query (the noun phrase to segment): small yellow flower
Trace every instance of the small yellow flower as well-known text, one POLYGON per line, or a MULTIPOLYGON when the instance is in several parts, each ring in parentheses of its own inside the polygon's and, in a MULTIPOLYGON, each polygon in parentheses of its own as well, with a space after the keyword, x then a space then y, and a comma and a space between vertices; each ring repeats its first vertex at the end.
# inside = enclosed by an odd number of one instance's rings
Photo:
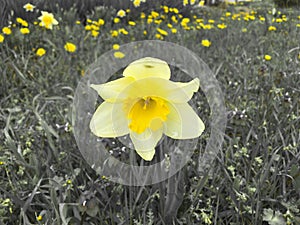
POLYGON ((133 0, 133 3, 134 7, 139 7, 141 2, 141 0, 133 0))
POLYGON ((29 34, 30 32, 31 31, 27 28, 21 28, 20 31, 21 33, 25 35, 25 34, 29 34))
POLYGON ((115 52, 114 53, 114 57, 117 58, 121 59, 125 57, 125 54, 119 51, 115 52))
POLYGON ((188 103, 194 93, 198 91, 200 82, 197 78, 189 82, 183 83, 170 81, 171 73, 170 68, 166 62, 156 58, 147 57, 135 61, 128 65, 123 72, 123 77, 104 84, 92 84, 91 87, 105 100, 96 110, 90 122, 90 129, 93 134, 99 137, 111 138, 122 136, 128 134, 138 155, 145 160, 151 161, 155 154, 155 147, 164 134, 174 139, 190 139, 200 137, 206 126, 188 103))
POLYGON ((120 30, 119 28, 119 33, 121 33, 125 35, 128 35, 128 31, 123 28, 121 28, 120 30))
POLYGON ((278 29, 274 26, 269 26, 268 29, 270 31, 276 31, 278 29))
POLYGON ((177 33, 177 29, 175 28, 171 28, 171 32, 173 33, 177 33))
POLYGON ((163 36, 160 34, 155 34, 155 37, 158 39, 163 40, 163 36))
POLYGON ((114 50, 119 50, 120 46, 119 44, 114 44, 113 47, 114 50))
POLYGON ((45 56, 46 50, 43 48, 38 48, 36 52, 36 55, 40 57, 42 57, 44 54, 45 56))
POLYGON ((154 17, 154 19, 158 17, 159 17, 159 13, 155 11, 151 11, 151 15, 153 19, 154 17))
POLYGON ((284 21, 280 18, 276 18, 276 20, 274 20, 278 23, 282 23, 284 21))
POLYGON ((135 26, 137 24, 133 21, 128 21, 128 24, 131 26, 135 26))
POLYGON ((12 32, 11 28, 7 27, 3 27, 2 30, 3 33, 7 35, 10 35, 12 32))
POLYGON ((166 36, 168 35, 168 32, 162 29, 158 28, 157 29, 157 30, 161 35, 166 36))
POLYGON ((122 9, 117 12, 117 16, 123 18, 125 15, 126 17, 126 12, 122 9))
POLYGON ((299 27, 300 29, 300 23, 295 25, 297 26, 295 27, 299 27))
POLYGON ((71 52, 72 53, 76 51, 76 45, 70 42, 68 42, 64 45, 64 49, 68 52, 71 52))
POLYGON ((4 38, 5 39, 3 35, 0 34, 0 43, 4 42, 4 38))
POLYGON ((143 11, 140 15, 140 18, 143 19, 147 16, 146 15, 143 11))
POLYGON ((105 22, 104 20, 100 18, 97 23, 98 26, 102 26, 106 23, 105 22))
POLYGON ((231 16, 231 12, 226 12, 225 15, 226 17, 230 17, 231 16))
POLYGON ((33 11, 35 7, 35 6, 29 3, 25 4, 23 7, 28 13, 28 11, 33 12, 33 11))
POLYGON ((190 5, 194 5, 196 1, 197 0, 190 0, 190 5))
POLYGON ((213 24, 215 23, 215 20, 211 19, 210 20, 209 18, 208 23, 213 24))
POLYGON ((264 57, 264 59, 267 61, 269 61, 273 58, 271 56, 266 54, 264 57))
POLYGON ((202 0, 199 2, 199 6, 202 7, 205 5, 205 1, 203 0, 202 0))
POLYGON ((264 22, 265 21, 265 17, 260 17, 260 19, 259 17, 260 21, 264 22))
POLYGON ((227 25, 223 23, 222 24, 218 24, 217 26, 219 29, 223 29, 227 28, 227 25))
POLYGON ((82 24, 81 23, 78 19, 75 23, 78 25, 82 24))
POLYGON ((38 215, 36 219, 38 220, 36 221, 40 221, 44 218, 40 215, 39 216, 38 215))
POLYGON ((176 14, 180 13, 178 12, 180 11, 176 8, 173 8, 173 12, 176 14))
POLYGON ((205 39, 201 41, 202 46, 206 47, 210 47, 211 46, 211 42, 207 39, 205 39))
POLYGON ((189 5, 188 4, 188 0, 183 0, 183 6, 189 5))
POLYGON ((145 30, 144 29, 143 33, 146 37, 147 34, 147 31, 145 30))
POLYGON ((16 17, 16 22, 21 24, 22 26, 27 27, 28 27, 28 25, 27 21, 23 20, 22 18, 18 17, 17 19, 16 17))
POLYGON ((97 37, 99 35, 99 31, 95 30, 93 30, 92 29, 91 34, 93 37, 97 37))
POLYGON ((111 31, 111 36, 113 37, 117 37, 119 35, 118 31, 114 30, 111 31))
POLYGON ((116 24, 120 22, 120 18, 117 18, 117 17, 113 19, 114 23, 116 24))
POLYGON ((242 31, 243 33, 247 32, 247 28, 243 28, 242 31))
POLYGON ((49 13, 45 11, 41 11, 42 14, 38 19, 41 21, 39 25, 46 28, 47 29, 52 29, 53 27, 53 25, 58 25, 58 22, 54 17, 52 13, 49 13))

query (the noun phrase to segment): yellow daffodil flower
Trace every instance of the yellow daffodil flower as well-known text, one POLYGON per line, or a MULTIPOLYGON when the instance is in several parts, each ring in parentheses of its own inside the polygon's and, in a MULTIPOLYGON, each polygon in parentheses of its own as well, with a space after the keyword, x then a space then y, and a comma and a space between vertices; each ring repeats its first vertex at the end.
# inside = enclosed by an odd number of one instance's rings
POLYGON ((28 11, 33 12, 33 11, 35 7, 35 6, 29 3, 25 4, 23 7, 28 13, 28 11))
POLYGON ((125 11, 122 9, 121 9, 117 12, 117 16, 122 18, 122 17, 126 16, 126 11, 125 11))
POLYGON ((171 72, 169 66, 166 62, 156 58, 147 57, 132 62, 123 72, 124 77, 104 84, 92 84, 91 87, 97 91, 104 101, 97 109, 90 122, 90 128, 93 134, 100 137, 117 137, 129 134, 136 151, 144 160, 151 161, 155 153, 155 148, 163 134, 174 139, 188 139, 195 138, 201 135, 205 127, 202 121, 187 102, 191 99, 194 93, 198 91, 199 87, 199 78, 186 83, 176 82, 170 81, 171 72))
POLYGON ((52 29, 53 27, 53 25, 58 25, 58 22, 54 17, 52 13, 49 13, 45 11, 41 11, 42 14, 38 19, 41 21, 39 25, 48 29, 52 29))

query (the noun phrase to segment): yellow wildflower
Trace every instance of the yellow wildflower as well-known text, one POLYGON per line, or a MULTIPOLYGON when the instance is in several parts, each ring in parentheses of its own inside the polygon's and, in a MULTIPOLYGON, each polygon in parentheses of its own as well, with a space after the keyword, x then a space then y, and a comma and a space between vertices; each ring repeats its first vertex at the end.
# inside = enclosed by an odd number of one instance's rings
POLYGON ((194 5, 196 1, 197 0, 190 0, 190 5, 194 5))
POLYGON ((141 2, 141 0, 133 0, 133 3, 134 7, 139 7, 141 2))
POLYGON ((114 44, 113 47, 114 50, 119 50, 120 46, 119 44, 114 44))
POLYGON ((122 19, 125 15, 126 17, 126 12, 122 9, 121 9, 117 12, 117 16, 121 17, 122 19))
POLYGON ((39 216, 38 215, 36 219, 38 220, 36 221, 40 221, 44 218, 40 215, 39 216))
POLYGON ((206 47, 210 47, 211 46, 211 42, 207 39, 205 39, 201 41, 202 46, 206 47))
POLYGON ((268 29, 270 31, 276 31, 278 29, 274 26, 269 26, 268 29))
POLYGON ((97 37, 99 35, 99 31, 95 30, 93 30, 92 29, 91 34, 93 37, 97 37))
POLYGON ((76 46, 76 45, 70 42, 68 42, 64 45, 64 49, 68 52, 72 53, 75 52, 77 47, 76 46))
POLYGON ((120 30, 119 28, 119 33, 121 33, 125 35, 128 35, 128 31, 123 28, 121 28, 120 30))
POLYGON ((100 18, 97 22, 98 27, 99 26, 103 26, 105 23, 105 21, 104 20, 100 18))
POLYGON ((158 17, 159 17, 159 13, 155 11, 151 11, 151 15, 154 19, 158 17))
POLYGON ((175 28, 171 28, 171 32, 173 33, 177 33, 177 29, 175 28))
POLYGON ((146 15, 143 11, 140 16, 141 19, 143 19, 147 16, 146 15))
POLYGON ((53 25, 58 25, 58 22, 54 17, 52 13, 49 13, 45 11, 41 11, 42 14, 38 19, 41 21, 39 25, 46 28, 47 29, 52 29, 53 25))
POLYGON ((168 32, 162 29, 158 28, 157 29, 157 30, 161 35, 166 36, 168 35, 168 32))
POLYGON ((23 20, 22 18, 18 17, 17 19, 16 17, 16 22, 21 24, 22 26, 27 27, 28 27, 28 25, 27 21, 23 20))
POLYGON ((38 48, 36 52, 36 55, 40 57, 44 55, 45 55, 46 51, 44 48, 38 48))
POLYGON ((5 39, 3 35, 1 33, 0 36, 0 43, 4 42, 4 38, 5 39))
POLYGON ((111 36, 113 37, 117 37, 119 35, 118 31, 114 30, 111 31, 111 36))
POLYGON ((28 13, 28 11, 33 12, 33 11, 35 7, 35 6, 29 3, 25 4, 23 7, 28 13))
POLYGON ((227 28, 227 25, 223 23, 222 24, 218 24, 217 26, 219 29, 223 29, 227 28))
POLYGON ((230 17, 231 16, 231 12, 226 12, 225 15, 226 17, 230 17))
POLYGON ((171 71, 167 63, 159 59, 147 57, 135 61, 128 65, 123 72, 123 77, 104 84, 92 84, 91 87, 105 100, 96 110, 90 122, 90 128, 93 134, 100 137, 112 138, 129 134, 135 150, 139 156, 148 161, 152 160, 154 156, 156 146, 163 134, 174 139, 189 139, 199 137, 205 129, 205 125, 187 102, 191 99, 194 93, 198 91, 199 87, 199 81, 197 78, 187 83, 176 82, 170 81, 171 71))
POLYGON ((31 31, 27 28, 21 28, 20 31, 21 33, 25 35, 25 34, 29 34, 30 32, 31 31))
POLYGON ((273 58, 271 56, 266 54, 264 57, 264 59, 267 61, 269 61, 273 58))
POLYGON ((11 28, 7 27, 3 27, 2 30, 3 33, 7 35, 10 35, 12 32, 11 28))
POLYGON ((135 26, 137 24, 133 21, 128 21, 128 24, 131 26, 135 26))
POLYGON ((114 57, 117 58, 121 59, 125 57, 125 54, 119 51, 115 52, 114 53, 114 57))
POLYGON ((120 18, 117 18, 117 17, 113 19, 114 23, 116 24, 120 22, 120 18))

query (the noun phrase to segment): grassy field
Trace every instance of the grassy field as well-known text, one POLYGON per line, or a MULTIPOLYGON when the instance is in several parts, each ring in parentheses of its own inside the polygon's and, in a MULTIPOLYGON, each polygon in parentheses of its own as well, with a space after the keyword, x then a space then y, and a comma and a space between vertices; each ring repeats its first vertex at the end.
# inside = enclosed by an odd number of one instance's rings
MULTIPOLYGON (((175 8, 157 7, 144 14, 134 7, 123 17, 117 16, 118 8, 96 7, 83 17, 78 15, 76 8, 50 10, 58 24, 49 29, 43 26, 38 18, 45 9, 36 7, 33 12, 21 8, 22 13, 13 17, 1 28, 0 41, 0 128, 0 224, 109 224, 204 224, 257 225, 261 224, 280 225, 300 225, 300 31, 300 11, 292 8, 279 9, 269 2, 244 5, 223 5, 219 7, 191 7, 183 13, 175 8), (77 85, 91 64, 106 51, 114 49, 116 58, 126 57, 117 47, 128 42, 151 39, 173 42, 192 50, 203 59, 215 74, 224 93, 228 119, 223 146, 209 172, 202 174, 198 173, 196 160, 202 149, 196 149, 192 159, 177 175, 162 183, 140 187, 125 186, 111 182, 108 178, 97 174, 82 157, 74 139, 72 123, 72 106, 74 94, 77 85), (176 196, 172 191, 171 185, 176 185, 176 196)), ((209 124, 209 108, 203 103, 200 108, 205 124, 209 124)), ((209 129, 201 137, 203 144, 209 137, 209 129)), ((128 154, 115 147, 111 154, 128 154)))

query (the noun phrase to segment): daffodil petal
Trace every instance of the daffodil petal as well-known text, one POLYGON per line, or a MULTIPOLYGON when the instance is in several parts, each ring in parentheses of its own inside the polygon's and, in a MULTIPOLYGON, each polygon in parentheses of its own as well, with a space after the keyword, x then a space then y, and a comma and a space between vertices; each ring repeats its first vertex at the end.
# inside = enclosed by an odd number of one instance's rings
POLYGON ((192 97, 194 92, 198 91, 199 85, 199 80, 195 79, 187 83, 173 82, 169 80, 158 78, 147 78, 143 79, 139 79, 129 85, 127 87, 119 96, 124 99, 129 97, 133 99, 138 98, 143 98, 149 96, 154 96, 159 97, 171 102, 177 103, 181 103, 189 101, 192 97))
POLYGON ((130 133, 130 137, 133 143, 135 149, 138 154, 145 160, 150 161, 152 160, 155 153, 155 148, 157 144, 161 138, 163 133, 161 129, 154 131, 150 130, 152 129, 147 129, 146 131, 141 134, 136 134, 138 133, 132 132, 130 133))
MULTIPOLYGON (((116 101, 121 97, 120 93, 134 81, 134 78, 130 77, 125 77, 119 79, 102 84, 96 85, 98 84, 92 84, 91 87, 98 92, 98 93, 105 101, 110 102, 114 102, 116 101)), ((124 93, 122 96, 124 97, 124 93)), ((119 100, 123 100, 121 99, 119 99, 119 100)))
POLYGON ((124 69, 123 76, 128 77, 133 77, 136 79, 140 79, 150 77, 157 77, 169 80, 171 75, 170 67, 168 65, 165 61, 155 58, 150 57, 146 57, 135 61, 128 65, 128 66, 125 70, 124 69))
POLYGON ((164 133, 168 136, 174 139, 190 139, 195 138, 201 135, 205 128, 205 126, 203 122, 188 103, 174 104, 169 103, 168 106, 169 105, 170 112, 166 121, 165 122, 164 133))
POLYGON ((113 103, 103 102, 97 109, 92 118, 90 122, 90 128, 93 133, 97 136, 102 137, 115 137, 122 136, 129 133, 128 122, 128 121, 123 110, 122 111, 123 104, 121 103, 113 103))

